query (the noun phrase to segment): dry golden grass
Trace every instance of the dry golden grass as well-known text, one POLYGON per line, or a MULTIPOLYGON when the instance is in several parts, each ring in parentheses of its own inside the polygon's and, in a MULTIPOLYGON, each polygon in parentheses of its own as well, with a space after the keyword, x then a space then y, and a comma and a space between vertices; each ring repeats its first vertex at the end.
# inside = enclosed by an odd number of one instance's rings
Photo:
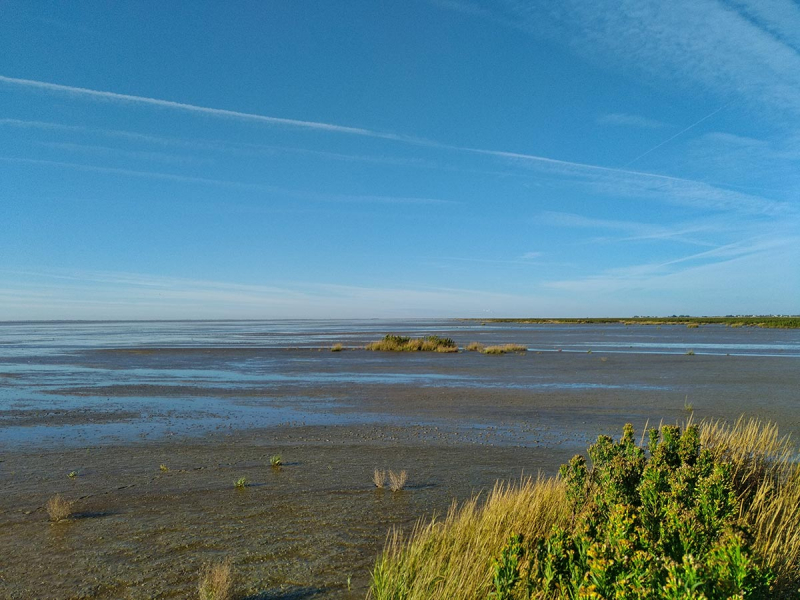
POLYGON ((397 528, 390 531, 384 551, 376 563, 369 597, 375 600, 402 598, 410 600, 487 598, 492 588, 491 566, 512 533, 522 533, 529 539, 546 535, 553 525, 564 523, 569 516, 563 484, 555 479, 525 479, 517 483, 498 483, 483 503, 477 496, 460 506, 454 504, 443 521, 419 522, 407 538, 397 528))
POLYGON ((800 465, 798 453, 788 436, 779 436, 777 425, 756 420, 740 418, 733 426, 716 421, 700 424, 701 442, 717 456, 732 465, 733 476, 741 505, 741 520, 751 528, 754 537, 754 547, 778 576, 776 588, 796 587, 800 577, 800 465))
POLYGON ((478 342, 471 342, 467 347, 466 345, 466 350, 469 351, 483 352, 485 348, 486 347, 482 344, 478 342))
POLYGON ((388 477, 389 487, 391 491, 395 492, 403 490, 407 482, 407 471, 403 470, 398 473, 396 473, 390 469, 388 472, 388 477))
POLYGON ((517 344, 502 344, 504 345, 487 346, 481 351, 485 354, 502 354, 520 352, 527 352, 527 347, 523 345, 517 344))
POLYGON ((343 346, 341 343, 337 343, 332 346, 330 350, 332 351, 330 352, 339 352, 343 350, 343 346))
POLYGON ((55 523, 68 519, 71 516, 74 503, 71 501, 66 500, 59 494, 57 494, 48 500, 46 507, 47 512, 51 521, 55 523))
POLYGON ((385 487, 386 479, 386 472, 375 467, 373 474, 373 482, 376 487, 381 489, 385 487))
POLYGON ((224 561, 212 564, 206 564, 201 571, 198 591, 200 600, 231 600, 233 597, 233 591, 234 583, 232 562, 229 558, 224 561))

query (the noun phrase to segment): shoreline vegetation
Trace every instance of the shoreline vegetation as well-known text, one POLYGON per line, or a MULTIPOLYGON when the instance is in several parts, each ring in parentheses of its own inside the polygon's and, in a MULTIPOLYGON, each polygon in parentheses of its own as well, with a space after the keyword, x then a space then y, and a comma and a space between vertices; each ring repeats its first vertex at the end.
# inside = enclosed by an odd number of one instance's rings
POLYGON ((745 316, 705 317, 673 316, 671 317, 642 317, 620 318, 609 317, 587 318, 495 318, 483 319, 477 318, 459 319, 465 321, 487 323, 547 324, 614 324, 637 325, 685 325, 693 328, 702 325, 720 324, 730 327, 750 327, 792 329, 800 328, 800 316, 745 316))
POLYGON ((796 448, 769 423, 741 418, 733 425, 709 421, 651 428, 637 446, 632 425, 626 425, 620 441, 602 435, 589 449, 590 463, 580 454, 562 467, 558 477, 525 478, 515 483, 498 482, 485 499, 476 496, 460 505, 454 503, 443 520, 419 521, 409 535, 393 528, 373 570, 369 598, 373 600, 421 600, 430 598, 520 600, 552 598, 660 597, 665 598, 796 598, 800 577, 800 467, 796 448))

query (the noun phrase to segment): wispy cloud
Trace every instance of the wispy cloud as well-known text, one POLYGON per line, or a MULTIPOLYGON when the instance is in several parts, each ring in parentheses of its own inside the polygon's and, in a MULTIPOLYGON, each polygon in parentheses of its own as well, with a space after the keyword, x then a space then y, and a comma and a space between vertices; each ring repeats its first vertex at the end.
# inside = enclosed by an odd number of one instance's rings
POLYGON ((257 183, 199 177, 158 172, 116 168, 57 161, 0 156, 0 161, 24 164, 42 165, 86 171, 141 178, 225 187, 260 192, 302 200, 347 203, 394 204, 457 205, 458 201, 446 199, 417 197, 325 193, 292 189, 257 183))
POLYGON ((671 260, 639 264, 605 270, 597 274, 578 278, 545 282, 544 287, 575 293, 595 293, 610 294, 627 291, 666 290, 683 293, 694 293, 705 296, 705 288, 713 281, 713 285, 730 293, 740 289, 747 289, 751 292, 765 281, 771 281, 770 286, 780 282, 791 288, 799 283, 797 275, 787 273, 788 277, 774 276, 788 264, 795 264, 800 257, 800 238, 796 235, 765 237, 725 244, 703 252, 686 255, 671 260), (692 276, 699 271, 711 275, 707 282, 697 280, 692 276), (739 270, 729 267, 738 264, 739 270))
MULTIPOLYGON (((737 99, 765 117, 782 118, 788 112, 794 115, 800 114, 800 54, 797 49, 800 26, 800 10, 790 0, 732 0, 725 2, 710 0, 677 0, 670 2, 643 2, 636 0, 585 2, 581 0, 534 4, 523 0, 506 0, 502 3, 480 2, 477 7, 491 15, 490 21, 512 25, 537 37, 544 37, 569 46, 574 51, 590 60, 636 70, 648 77, 670 81, 683 88, 695 84, 725 100, 737 99)), ((472 10, 473 15, 482 16, 478 10, 472 10)))
POLYGON ((274 286, 242 284, 231 282, 120 272, 86 271, 7 271, 2 271, 5 285, 0 294, 0 309, 5 318, 81 318, 263 318, 320 317, 363 318, 366 314, 375 317, 402 317, 437 314, 444 316, 477 315, 492 307, 500 305, 525 306, 525 300, 515 295, 455 288, 395 287, 378 287, 297 282, 274 286))
POLYGON ((669 126, 662 121, 638 115, 622 113, 613 113, 600 116, 597 120, 598 123, 605 125, 622 126, 649 129, 659 129, 669 126))
MULTIPOLYGON (((625 237, 615 238, 615 241, 667 240, 702 246, 716 246, 712 242, 688 236, 699 233, 718 232, 722 229, 718 223, 711 223, 706 219, 701 223, 679 224, 667 226, 632 221, 594 218, 576 214, 552 211, 543 211, 535 220, 540 223, 555 226, 589 229, 596 233, 605 230, 619 231, 625 233, 625 237)), ((598 241, 596 237, 591 241, 598 241)))

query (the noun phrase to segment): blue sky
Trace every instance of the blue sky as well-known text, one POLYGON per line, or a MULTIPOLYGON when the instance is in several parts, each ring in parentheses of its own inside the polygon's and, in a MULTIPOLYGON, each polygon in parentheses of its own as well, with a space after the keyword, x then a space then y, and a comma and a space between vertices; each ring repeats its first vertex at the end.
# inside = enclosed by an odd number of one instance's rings
POLYGON ((0 319, 549 316, 800 313, 800 6, 791 0, 552 2, 445 0, 314 2, 32 2, 3 0, 0 13, 0 319))

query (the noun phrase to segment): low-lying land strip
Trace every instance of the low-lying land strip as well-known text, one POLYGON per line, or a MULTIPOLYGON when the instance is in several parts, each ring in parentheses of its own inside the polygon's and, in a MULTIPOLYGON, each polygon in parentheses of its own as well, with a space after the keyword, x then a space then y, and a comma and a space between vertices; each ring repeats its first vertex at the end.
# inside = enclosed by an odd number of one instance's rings
POLYGON ((732 327, 751 326, 765 328, 800 328, 800 316, 749 316, 699 317, 677 316, 675 317, 634 317, 622 318, 612 317, 590 318, 502 318, 480 319, 463 319, 467 321, 478 321, 486 323, 554 324, 625 324, 648 325, 692 325, 721 324, 732 327))

